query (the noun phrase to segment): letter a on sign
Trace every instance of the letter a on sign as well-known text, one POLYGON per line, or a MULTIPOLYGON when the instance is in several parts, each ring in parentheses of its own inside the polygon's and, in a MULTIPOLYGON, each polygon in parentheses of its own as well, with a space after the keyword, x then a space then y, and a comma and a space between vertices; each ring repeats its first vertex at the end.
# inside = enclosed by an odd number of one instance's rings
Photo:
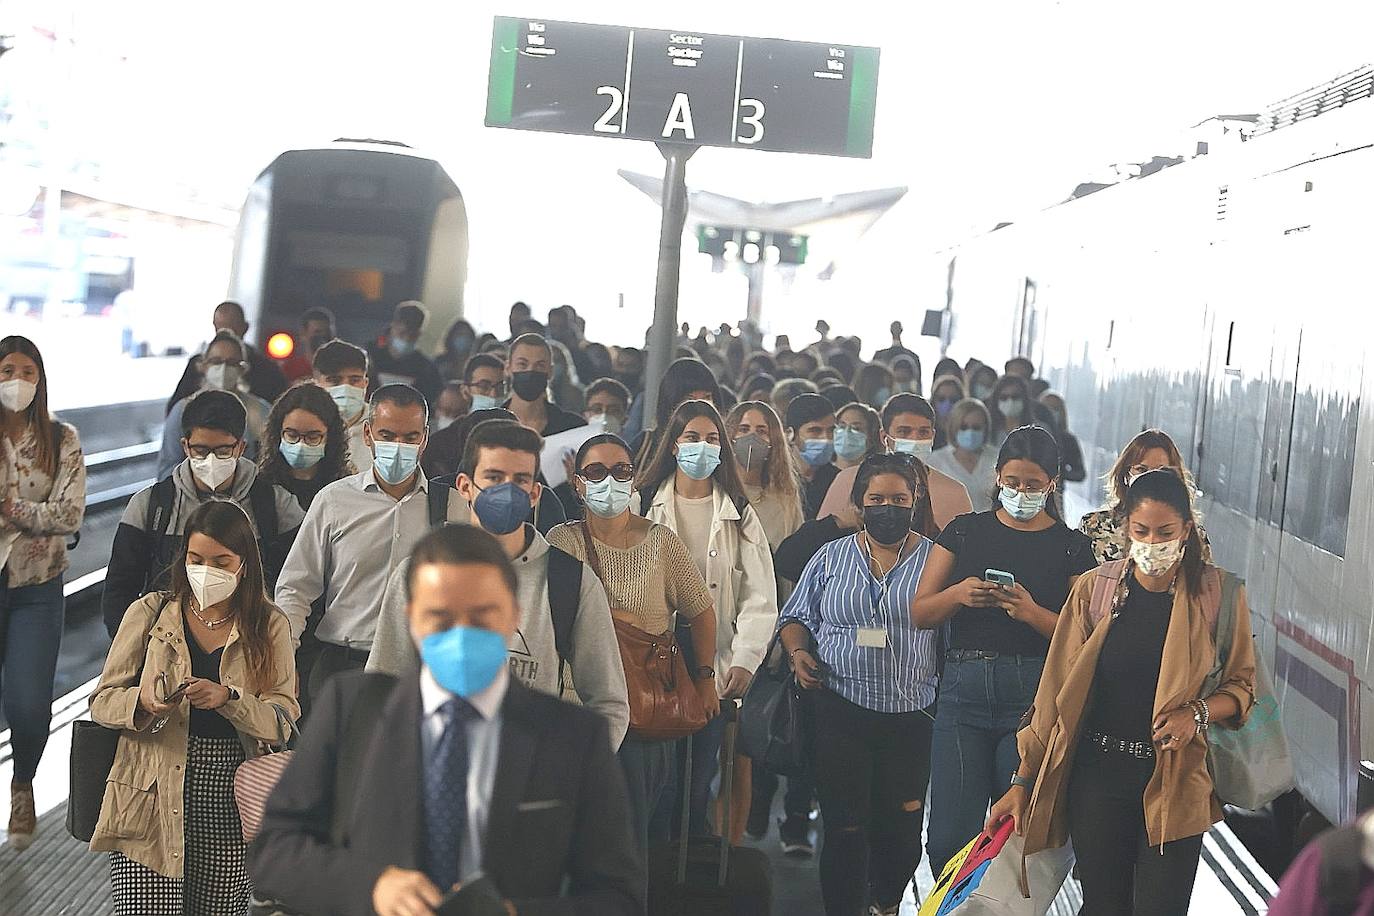
POLYGON ((694 129, 688 94, 679 92, 675 96, 668 113, 661 135, 665 139, 673 139, 674 132, 680 130, 684 133, 684 139, 690 141, 695 139, 694 129))

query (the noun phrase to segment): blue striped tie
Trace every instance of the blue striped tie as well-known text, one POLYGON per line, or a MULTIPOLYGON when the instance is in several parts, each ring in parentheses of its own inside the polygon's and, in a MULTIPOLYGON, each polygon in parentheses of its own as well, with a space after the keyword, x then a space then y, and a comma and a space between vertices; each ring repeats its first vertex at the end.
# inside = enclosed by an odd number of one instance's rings
POLYGON ((468 822, 467 793, 469 754, 466 723, 479 717, 477 711, 463 699, 454 697, 442 705, 438 712, 444 723, 444 731, 425 764, 425 821, 427 840, 424 858, 426 873, 441 891, 447 893, 459 879, 460 857, 468 822))

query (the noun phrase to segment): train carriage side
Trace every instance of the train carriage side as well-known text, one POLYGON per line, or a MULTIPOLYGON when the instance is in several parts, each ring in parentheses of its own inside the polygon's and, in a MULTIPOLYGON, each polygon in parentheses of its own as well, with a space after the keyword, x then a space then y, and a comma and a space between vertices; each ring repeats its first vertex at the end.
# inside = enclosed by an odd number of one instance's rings
POLYGON ((1261 709, 1259 715, 1283 715, 1302 793, 1326 818, 1339 822, 1355 812, 1360 761, 1374 757, 1374 706, 1368 698, 1374 576, 1371 512, 1374 460, 1367 355, 1371 328, 1367 253, 1373 232, 1363 203, 1374 197, 1374 102, 1363 102, 1060 206, 962 246, 955 253, 951 351, 960 356, 986 354, 994 330, 1013 329, 1013 347, 1034 357, 1046 378, 1064 393, 1092 475, 1072 501, 1079 510, 1102 499, 1099 480, 1123 442, 1144 426, 1161 426, 1177 439, 1198 479, 1202 510, 1220 562, 1246 578, 1261 652, 1274 676, 1278 707, 1261 709))
POLYGON ((277 332, 297 334, 301 312, 316 305, 335 311, 340 336, 361 343, 371 341, 385 328, 395 303, 412 298, 423 301, 432 313, 420 347, 435 351, 451 321, 462 315, 468 251, 467 217, 461 191, 439 163, 399 144, 338 142, 322 148, 284 151, 260 175, 247 194, 237 232, 229 295, 247 309, 255 341, 262 346, 277 332))

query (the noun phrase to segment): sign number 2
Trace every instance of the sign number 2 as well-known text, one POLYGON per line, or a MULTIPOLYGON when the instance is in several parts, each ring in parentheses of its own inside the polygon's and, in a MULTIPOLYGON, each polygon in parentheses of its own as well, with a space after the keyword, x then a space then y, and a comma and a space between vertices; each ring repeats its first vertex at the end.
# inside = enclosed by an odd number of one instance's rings
POLYGON ((596 88, 596 94, 600 96, 608 96, 610 101, 604 113, 594 122, 593 129, 598 132, 611 133, 622 133, 624 126, 624 118, 619 125, 610 123, 622 111, 624 100, 623 91, 615 86, 606 85, 596 88))
POLYGON ((765 113, 765 106, 759 99, 743 98, 739 101, 740 108, 739 117, 743 124, 752 128, 749 136, 737 136, 737 142, 747 145, 751 145, 760 142, 763 138, 764 134, 763 117, 765 113), (752 114, 742 113, 745 105, 753 109, 752 114))

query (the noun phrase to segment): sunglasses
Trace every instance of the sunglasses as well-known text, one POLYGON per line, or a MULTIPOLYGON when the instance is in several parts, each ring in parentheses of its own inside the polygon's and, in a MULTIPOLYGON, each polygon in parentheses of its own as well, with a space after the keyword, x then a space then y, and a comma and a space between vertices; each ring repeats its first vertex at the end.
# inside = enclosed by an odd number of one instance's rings
POLYGON ((635 470, 634 465, 627 462, 618 463, 609 468, 605 464, 597 462, 586 466, 579 471, 578 476, 589 482, 603 482, 609 475, 619 482, 628 482, 634 478, 635 470))

